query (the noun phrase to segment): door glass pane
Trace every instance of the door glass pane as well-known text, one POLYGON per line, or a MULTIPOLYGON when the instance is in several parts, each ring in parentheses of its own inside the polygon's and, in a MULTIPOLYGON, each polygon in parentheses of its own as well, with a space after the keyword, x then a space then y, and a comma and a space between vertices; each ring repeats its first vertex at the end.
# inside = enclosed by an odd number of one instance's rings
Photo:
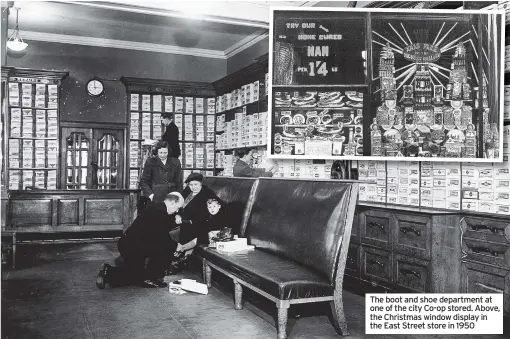
POLYGON ((89 141, 82 132, 72 132, 66 140, 66 165, 65 169, 66 177, 66 183, 75 185, 66 185, 66 189, 73 189, 86 188, 87 169, 89 158, 89 141))
POLYGON ((87 169, 86 167, 82 167, 81 170, 81 184, 86 184, 87 174, 87 169))
POLYGON ((98 142, 98 161, 102 172, 101 175, 101 180, 99 180, 99 183, 105 185, 103 188, 107 189, 112 188, 117 188, 117 175, 119 168, 118 156, 119 148, 119 141, 114 135, 110 134, 104 134, 98 142))

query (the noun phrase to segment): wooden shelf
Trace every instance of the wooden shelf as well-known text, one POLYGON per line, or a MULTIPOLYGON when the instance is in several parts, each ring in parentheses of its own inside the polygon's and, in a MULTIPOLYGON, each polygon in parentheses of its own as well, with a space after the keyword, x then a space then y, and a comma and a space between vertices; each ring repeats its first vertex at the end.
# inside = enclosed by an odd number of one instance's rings
MULTIPOLYGON (((303 124, 305 125, 295 125, 291 124, 287 125, 277 124, 279 125, 274 125, 274 127, 283 127, 285 126, 290 127, 301 128, 305 128, 309 126, 310 125, 303 124)), ((345 124, 344 123, 343 128, 350 127, 362 127, 362 125, 349 124, 345 124)), ((327 125, 317 125, 317 127, 338 127, 338 124, 329 124, 327 125)))
POLYGON ((344 107, 346 106, 322 107, 317 106, 311 107, 293 107, 291 106, 287 107, 275 106, 274 109, 281 110, 315 110, 319 110, 319 109, 323 110, 327 109, 336 110, 348 110, 363 109, 363 107, 344 107))
POLYGON ((26 106, 10 105, 9 108, 14 108, 27 109, 44 110, 58 110, 58 107, 54 108, 42 107, 31 107, 33 106, 28 107, 26 106))
MULTIPOLYGON (((179 143, 215 143, 215 141, 205 141, 187 140, 179 140, 179 143)), ((147 139, 128 139, 131 141, 144 141, 147 139)), ((151 138, 150 140, 152 140, 151 138)))
POLYGON ((220 151, 229 151, 238 149, 247 148, 252 148, 267 147, 267 144, 262 144, 264 145, 245 146, 229 148, 219 149, 214 150, 217 152, 220 151))
POLYGON ((41 168, 29 167, 31 168, 23 167, 19 168, 13 167, 8 167, 8 170, 55 170, 58 168, 56 167, 52 168, 48 167, 41 168))
POLYGON ((151 111, 144 111, 134 110, 130 110, 129 113, 140 113, 159 114, 176 114, 191 115, 210 116, 215 116, 215 113, 189 113, 173 112, 169 112, 151 111))
POLYGON ((19 139, 36 140, 58 140, 58 138, 56 137, 21 137, 9 136, 10 139, 19 139))
POLYGON ((348 87, 365 88, 369 86, 365 84, 330 84, 332 85, 326 84, 319 84, 317 85, 274 85, 271 87, 276 88, 287 88, 291 89, 298 88, 302 88, 306 89, 311 88, 329 88, 333 87, 340 88, 350 88, 348 87))

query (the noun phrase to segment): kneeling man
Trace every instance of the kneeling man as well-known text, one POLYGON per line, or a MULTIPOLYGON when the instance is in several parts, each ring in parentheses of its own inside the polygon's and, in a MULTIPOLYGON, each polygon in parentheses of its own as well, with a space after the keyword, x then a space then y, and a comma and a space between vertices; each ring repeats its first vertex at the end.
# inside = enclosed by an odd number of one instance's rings
POLYGON ((170 238, 169 231, 176 227, 175 218, 176 212, 182 207, 184 200, 181 194, 177 192, 171 192, 166 197, 163 202, 152 204, 145 208, 137 217, 130 227, 123 234, 118 243, 118 248, 124 262, 122 266, 115 267, 104 263, 96 279, 97 288, 103 289, 107 283, 112 287, 123 285, 139 284, 145 287, 164 287, 168 286, 163 281, 165 271, 177 248, 177 243, 170 238))

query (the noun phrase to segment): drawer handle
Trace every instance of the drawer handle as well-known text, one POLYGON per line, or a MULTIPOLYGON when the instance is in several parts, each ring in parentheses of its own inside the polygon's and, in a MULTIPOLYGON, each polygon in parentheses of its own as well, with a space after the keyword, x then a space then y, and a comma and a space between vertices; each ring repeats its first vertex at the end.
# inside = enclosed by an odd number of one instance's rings
POLYGON ((499 253, 494 250, 492 250, 488 248, 480 246, 472 246, 474 247, 467 246, 475 253, 488 253, 492 255, 493 256, 498 257, 499 255, 499 253))
POLYGON ((368 258, 367 263, 372 266, 377 265, 381 267, 382 268, 384 268, 384 264, 376 260, 369 259, 368 258))
POLYGON ((471 228, 476 231, 485 229, 489 230, 493 233, 497 234, 502 233, 503 230, 500 229, 496 227, 482 224, 478 224, 476 225, 472 225, 471 228))
POLYGON ((414 229, 416 228, 410 227, 401 227, 400 230, 402 233, 407 234, 407 232, 411 232, 416 234, 417 236, 421 236, 421 231, 414 229))
POLYGON ((504 293, 504 291, 500 289, 487 285, 486 285, 478 282, 475 284, 483 288, 488 289, 497 293, 504 293))
POLYGON ((421 275, 420 273, 409 269, 403 268, 402 268, 398 271, 401 273, 405 275, 413 275, 419 279, 421 279, 421 275))
POLYGON ((368 223, 367 221, 367 226, 372 227, 370 228, 375 227, 379 228, 384 231, 385 227, 386 226, 382 224, 377 222, 369 221, 368 223))

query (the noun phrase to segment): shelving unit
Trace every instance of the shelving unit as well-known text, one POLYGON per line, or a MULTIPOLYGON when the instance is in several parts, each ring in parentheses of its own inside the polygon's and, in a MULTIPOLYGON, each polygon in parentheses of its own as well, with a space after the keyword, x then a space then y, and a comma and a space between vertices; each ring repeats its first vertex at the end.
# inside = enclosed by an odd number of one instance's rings
POLYGON ((267 140, 267 96, 266 85, 268 66, 268 56, 259 57, 256 62, 213 83, 213 85, 217 92, 216 105, 216 165, 218 174, 222 171, 221 175, 231 176, 234 163, 233 152, 237 149, 245 147, 256 147, 264 158, 267 140))
POLYGON ((6 160, 3 164, 3 182, 8 190, 45 189, 57 189, 60 175, 59 162, 59 146, 60 142, 59 117, 60 86, 63 79, 68 76, 68 72, 49 71, 30 69, 6 68, 1 69, 6 80, 5 88, 6 112, 3 116, 3 140, 6 140, 3 150, 6 160))
POLYGON ((159 140, 164 133, 164 127, 161 122, 161 116, 164 112, 173 114, 175 123, 180 131, 179 139, 181 146, 181 161, 184 179, 192 171, 198 171, 211 176, 215 170, 215 106, 214 90, 210 84, 194 82, 183 82, 122 77, 121 80, 127 88, 128 102, 127 110, 128 114, 129 147, 127 152, 129 173, 127 177, 129 188, 138 188, 140 175, 144 164, 143 143, 145 139, 159 140))

